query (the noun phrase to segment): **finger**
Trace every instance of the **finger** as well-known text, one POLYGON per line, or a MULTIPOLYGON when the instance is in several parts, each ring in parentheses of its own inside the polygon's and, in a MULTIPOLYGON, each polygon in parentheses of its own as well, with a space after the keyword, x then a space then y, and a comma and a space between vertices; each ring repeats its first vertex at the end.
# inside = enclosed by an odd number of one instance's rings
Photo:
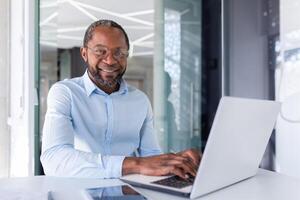
POLYGON ((199 164, 200 158, 200 154, 199 156, 198 152, 192 151, 188 151, 187 153, 187 157, 188 155, 190 159, 197 165, 199 164))
POLYGON ((175 166, 173 167, 179 168, 183 170, 185 174, 189 174, 193 176, 196 176, 197 170, 197 169, 193 163, 188 161, 189 160, 185 161, 183 161, 187 159, 177 159, 179 160, 173 159, 174 160, 170 160, 165 164, 169 166, 175 166))
POLYGON ((182 178, 182 179, 186 179, 186 173, 180 168, 175 167, 177 166, 170 166, 169 169, 169 174, 173 174, 178 176, 182 178))
POLYGON ((191 159, 194 163, 194 164, 199 165, 201 156, 200 152, 196 151, 198 150, 192 149, 187 150, 180 153, 182 154, 180 155, 185 156, 191 159))
POLYGON ((192 175, 195 175, 197 171, 198 167, 191 159, 190 157, 181 155, 179 154, 170 153, 168 154, 164 154, 157 157, 150 163, 147 164, 152 165, 155 163, 156 167, 163 167, 173 165, 178 165, 182 166, 187 165, 187 167, 185 167, 185 170, 192 175))
MULTIPOLYGON (((196 176, 197 171, 193 166, 188 163, 183 163, 179 165, 176 166, 183 169, 186 175, 190 174, 192 176, 196 176)), ((188 178, 188 177, 189 176, 185 177, 188 178)))
POLYGON ((186 163, 186 164, 191 165, 191 167, 195 170, 193 171, 197 171, 199 166, 199 165, 194 163, 194 162, 191 158, 186 156, 176 155, 176 157, 174 157, 174 161, 175 160, 186 163))
POLYGON ((197 173, 198 167, 200 165, 197 165, 191 160, 192 159, 186 156, 183 156, 176 154, 175 155, 171 155, 165 159, 165 165, 172 164, 177 164, 181 165, 183 164, 188 166, 190 170, 187 171, 192 175, 195 175, 197 173))
POLYGON ((189 157, 187 157, 189 163, 192 165, 195 170, 197 170, 199 166, 199 164, 195 163, 195 161, 189 157))

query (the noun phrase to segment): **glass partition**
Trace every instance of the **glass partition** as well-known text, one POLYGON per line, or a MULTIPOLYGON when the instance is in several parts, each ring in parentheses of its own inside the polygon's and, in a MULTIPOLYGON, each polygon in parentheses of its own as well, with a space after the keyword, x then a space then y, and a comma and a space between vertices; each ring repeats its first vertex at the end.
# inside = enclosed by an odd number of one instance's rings
POLYGON ((161 146, 163 146, 165 151, 172 151, 176 152, 191 147, 201 148, 201 117, 202 65, 201 22, 202 18, 201 1, 186 1, 167 0, 155 2, 162 7, 158 9, 161 11, 156 13, 156 33, 161 38, 155 41, 157 47, 154 52, 154 60, 156 60, 154 67, 154 87, 157 91, 154 91, 154 101, 155 129, 160 138, 161 146))

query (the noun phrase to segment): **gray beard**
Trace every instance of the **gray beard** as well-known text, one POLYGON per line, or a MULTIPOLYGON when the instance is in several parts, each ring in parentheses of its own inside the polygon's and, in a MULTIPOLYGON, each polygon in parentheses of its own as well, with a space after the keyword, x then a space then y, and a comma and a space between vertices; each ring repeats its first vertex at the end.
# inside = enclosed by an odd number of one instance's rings
POLYGON ((97 72, 93 74, 89 69, 91 68, 88 63, 84 63, 86 64, 89 75, 93 77, 97 83, 104 87, 113 88, 114 88, 116 84, 121 84, 122 78, 126 70, 120 74, 112 81, 107 81, 102 79, 99 72, 100 72, 100 69, 96 68, 97 72))

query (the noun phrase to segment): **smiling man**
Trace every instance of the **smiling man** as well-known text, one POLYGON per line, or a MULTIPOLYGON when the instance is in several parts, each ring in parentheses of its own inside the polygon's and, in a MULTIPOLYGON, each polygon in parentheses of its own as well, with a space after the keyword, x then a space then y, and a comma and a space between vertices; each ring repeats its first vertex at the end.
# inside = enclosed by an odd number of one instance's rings
POLYGON ((100 20, 91 24, 86 31, 81 50, 81 54, 86 64, 87 69, 84 76, 58 82, 52 86, 49 92, 47 102, 47 110, 43 132, 42 152, 41 159, 46 175, 60 176, 104 178, 115 178, 132 173, 139 173, 147 175, 160 175, 175 174, 184 178, 190 175, 195 176, 200 160, 200 155, 196 150, 190 149, 178 153, 162 154, 153 131, 153 117, 150 103, 146 95, 139 90, 126 84, 122 77, 126 71, 129 46, 129 39, 123 28, 118 24, 110 20, 100 20))

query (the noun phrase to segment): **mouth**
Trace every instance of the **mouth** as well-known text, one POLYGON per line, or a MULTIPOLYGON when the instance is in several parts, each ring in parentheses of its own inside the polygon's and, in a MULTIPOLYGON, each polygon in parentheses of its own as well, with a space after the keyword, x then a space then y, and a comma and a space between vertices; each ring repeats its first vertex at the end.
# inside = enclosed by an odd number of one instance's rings
POLYGON ((118 71, 118 69, 114 69, 112 70, 99 68, 99 70, 104 72, 111 73, 118 71))

